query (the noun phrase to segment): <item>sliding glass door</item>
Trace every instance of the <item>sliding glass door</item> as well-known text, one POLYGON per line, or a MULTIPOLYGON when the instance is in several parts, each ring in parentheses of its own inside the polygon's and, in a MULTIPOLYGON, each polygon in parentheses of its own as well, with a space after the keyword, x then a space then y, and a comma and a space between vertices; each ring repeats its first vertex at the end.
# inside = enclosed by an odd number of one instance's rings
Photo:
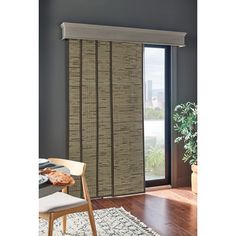
POLYGON ((145 178, 147 187, 169 184, 170 178, 170 47, 168 46, 144 45, 144 60, 143 71, 144 79, 143 83, 144 125, 145 168, 145 178))

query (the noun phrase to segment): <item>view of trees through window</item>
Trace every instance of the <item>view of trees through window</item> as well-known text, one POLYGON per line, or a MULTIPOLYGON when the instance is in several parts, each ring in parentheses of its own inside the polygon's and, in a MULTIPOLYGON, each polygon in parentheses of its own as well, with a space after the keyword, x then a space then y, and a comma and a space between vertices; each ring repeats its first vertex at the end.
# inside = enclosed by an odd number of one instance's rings
POLYGON ((165 122, 164 118, 165 114, 165 49, 156 47, 144 47, 144 84, 143 88, 144 100, 144 125, 145 147, 145 175, 146 181, 150 180, 159 179, 165 179, 165 122))

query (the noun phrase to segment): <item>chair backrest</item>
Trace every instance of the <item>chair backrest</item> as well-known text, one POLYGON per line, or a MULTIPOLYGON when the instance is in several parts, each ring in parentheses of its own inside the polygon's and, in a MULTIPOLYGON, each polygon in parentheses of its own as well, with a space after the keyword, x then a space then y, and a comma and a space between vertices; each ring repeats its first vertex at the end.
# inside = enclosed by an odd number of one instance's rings
POLYGON ((48 160, 53 163, 60 165, 62 165, 66 167, 70 170, 70 174, 76 176, 81 176, 82 182, 82 186, 84 197, 88 202, 90 206, 91 204, 91 202, 89 193, 85 177, 85 174, 86 164, 81 162, 74 161, 66 159, 57 158, 53 157, 49 157, 48 160))
POLYGON ((86 164, 84 163, 70 160, 58 158, 53 157, 49 157, 48 160, 53 163, 64 166, 70 170, 70 174, 76 176, 84 176, 86 167, 86 164))

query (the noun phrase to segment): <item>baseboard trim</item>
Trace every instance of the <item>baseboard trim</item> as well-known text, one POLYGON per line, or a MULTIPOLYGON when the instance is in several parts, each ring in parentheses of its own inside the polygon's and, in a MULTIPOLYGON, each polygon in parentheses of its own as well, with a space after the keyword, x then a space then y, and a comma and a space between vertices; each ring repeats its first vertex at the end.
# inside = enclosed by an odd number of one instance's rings
POLYGON ((163 185, 161 186, 147 187, 145 189, 146 192, 154 191, 158 190, 167 189, 169 189, 173 187, 170 185, 163 185))

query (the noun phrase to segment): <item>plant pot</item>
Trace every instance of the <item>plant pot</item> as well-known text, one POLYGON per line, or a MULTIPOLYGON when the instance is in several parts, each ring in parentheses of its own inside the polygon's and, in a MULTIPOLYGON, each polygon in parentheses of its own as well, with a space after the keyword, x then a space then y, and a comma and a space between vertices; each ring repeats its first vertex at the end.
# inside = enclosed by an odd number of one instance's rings
POLYGON ((197 180, 198 170, 198 166, 196 165, 192 165, 191 168, 192 169, 191 180, 192 192, 196 193, 197 195, 197 180))

